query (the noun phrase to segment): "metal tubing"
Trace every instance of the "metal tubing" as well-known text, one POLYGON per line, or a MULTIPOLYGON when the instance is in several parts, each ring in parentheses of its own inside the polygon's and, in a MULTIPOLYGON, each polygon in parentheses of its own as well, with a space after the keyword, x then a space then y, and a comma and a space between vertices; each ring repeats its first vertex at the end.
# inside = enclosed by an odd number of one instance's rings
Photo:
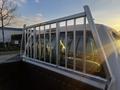
POLYGON ((30 31, 31 35, 30 42, 30 57, 32 57, 32 51, 33 53, 32 48, 33 48, 32 45, 33 41, 32 40, 32 28, 30 31))
POLYGON ((81 12, 83 13, 80 13, 68 16, 57 19, 50 21, 45 22, 33 25, 26 27, 27 28, 38 27, 36 26, 46 25, 54 23, 59 22, 70 20, 76 18, 84 17, 86 15, 85 12, 81 12))
POLYGON ((26 33, 27 31, 27 45, 28 43, 27 50, 27 55, 29 58, 29 29, 27 29, 26 33))
POLYGON ((39 61, 41 58, 41 40, 40 35, 41 37, 40 32, 41 34, 40 30, 40 26, 39 28, 39 61))
POLYGON ((33 31, 34 35, 33 37, 34 41, 33 39, 34 45, 33 44, 34 47, 34 52, 33 57, 36 58, 36 29, 35 27, 33 31))
POLYGON ((65 29, 66 27, 65 34, 65 66, 67 69, 67 60, 68 54, 67 47, 68 49, 67 44, 67 21, 65 21, 65 29))
POLYGON ((45 43, 45 39, 46 41, 45 34, 46 34, 45 31, 46 33, 45 27, 44 25, 44 62, 46 58, 45 59, 46 53, 46 48, 45 45, 46 47, 45 43))
POLYGON ((56 64, 58 67, 59 63, 59 58, 60 60, 59 55, 59 41, 60 43, 59 38, 59 23, 56 23, 56 64))
POLYGON ((49 60, 51 64, 51 44, 52 46, 51 41, 51 23, 49 26, 49 45, 50 53, 49 60))
POLYGON ((73 68, 75 71, 76 67, 76 59, 75 61, 76 55, 76 28, 75 30, 76 23, 76 19, 74 19, 74 25, 73 38, 73 55, 74 59, 73 63, 74 63, 73 68))
POLYGON ((86 17, 84 17, 84 25, 83 38, 83 54, 84 52, 83 58, 84 56, 83 61, 83 72, 86 73, 86 17))
POLYGON ((26 57, 26 28, 25 30, 26 25, 24 25, 24 39, 25 37, 24 42, 25 46, 24 44, 25 47, 25 51, 24 54, 26 57))

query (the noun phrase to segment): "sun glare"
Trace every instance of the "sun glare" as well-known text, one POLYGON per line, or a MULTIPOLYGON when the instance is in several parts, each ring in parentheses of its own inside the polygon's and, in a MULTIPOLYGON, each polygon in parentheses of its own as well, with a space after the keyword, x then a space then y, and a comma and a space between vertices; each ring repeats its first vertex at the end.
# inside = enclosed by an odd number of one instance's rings
POLYGON ((117 30, 119 33, 120 31, 120 24, 115 24, 117 25, 113 25, 113 28, 117 30))

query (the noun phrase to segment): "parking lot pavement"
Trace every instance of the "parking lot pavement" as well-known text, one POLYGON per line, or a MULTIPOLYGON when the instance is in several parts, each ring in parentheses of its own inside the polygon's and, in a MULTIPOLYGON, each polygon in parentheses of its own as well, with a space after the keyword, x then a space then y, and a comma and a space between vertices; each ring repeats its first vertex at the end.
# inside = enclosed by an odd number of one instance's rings
POLYGON ((0 63, 2 63, 6 62, 12 58, 16 57, 18 54, 10 54, 6 55, 0 55, 0 63))

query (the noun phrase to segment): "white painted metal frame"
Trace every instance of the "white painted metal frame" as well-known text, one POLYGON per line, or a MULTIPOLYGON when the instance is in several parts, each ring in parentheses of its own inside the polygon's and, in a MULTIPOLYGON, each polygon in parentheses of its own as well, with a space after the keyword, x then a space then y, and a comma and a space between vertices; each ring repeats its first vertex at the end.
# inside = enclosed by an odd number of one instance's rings
POLYGON ((36 28, 34 26, 33 35, 33 50, 34 48, 33 53, 33 58, 36 58, 36 28))
POLYGON ((51 64, 51 54, 52 56, 51 51, 51 45, 52 47, 51 40, 51 23, 49 26, 49 40, 50 52, 49 61, 51 64))
POLYGON ((39 28, 39 59, 40 61, 41 51, 41 38, 40 31, 41 33, 40 29, 40 25, 39 28))
POLYGON ((57 21, 56 26, 56 65, 59 65, 59 59, 60 61, 59 52, 59 23, 57 21))
MULTIPOLYGON (((107 58, 104 51, 101 40, 100 39, 98 32, 93 20, 92 14, 90 13, 90 9, 88 7, 84 6, 84 10, 86 11, 86 15, 90 28, 96 43, 97 48, 100 48, 101 52, 101 53, 98 54, 102 57, 103 55, 105 63, 107 67, 106 69, 107 73, 109 76, 111 80, 109 83, 114 81, 114 78, 111 70, 109 64, 107 60, 107 58)), ((101 58, 101 60, 102 60, 102 59, 101 58)))
POLYGON ((24 35, 24 42, 25 48, 24 55, 26 55, 26 30, 25 28, 24 35))
POLYGON ((76 28, 75 30, 76 24, 76 19, 74 19, 74 25, 73 38, 73 59, 74 57, 73 66, 74 71, 76 68, 76 28))
POLYGON ((84 25, 83 38, 83 49, 84 55, 83 68, 83 72, 86 73, 86 17, 84 17, 84 25))
POLYGON ((46 54, 45 46, 46 48, 46 40, 45 42, 46 38, 45 33, 46 35, 45 31, 46 33, 45 26, 44 24, 44 62, 46 58, 45 56, 46 54))
POLYGON ((65 29, 66 27, 65 34, 65 48, 66 46, 65 51, 65 66, 67 69, 67 65, 68 59, 67 61, 68 54, 67 41, 67 21, 65 21, 65 29))
MULTIPOLYGON (((25 39, 24 41, 25 45, 25 51, 23 57, 23 61, 34 64, 41 67, 51 70, 64 75, 79 80, 96 87, 101 89, 105 89, 108 81, 107 80, 96 76, 90 75, 86 73, 86 46, 86 18, 88 21, 88 23, 92 32, 94 38, 97 45, 97 47, 101 49, 103 55, 100 56, 104 56, 107 65, 109 76, 110 74, 111 80, 112 78, 112 74, 108 64, 106 56, 104 54, 101 42, 95 25, 91 14, 89 9, 88 6, 85 6, 84 8, 85 12, 84 12, 77 14, 65 17, 50 21, 41 23, 39 24, 33 25, 26 27, 24 27, 25 31, 24 37, 25 39), (67 68, 67 63, 68 61, 67 59, 68 51, 66 47, 65 51, 65 67, 63 67, 59 66, 60 59, 59 52, 59 40, 60 36, 59 34, 60 26, 60 22, 65 21, 65 25, 66 29, 65 34, 65 45, 67 48, 67 29, 68 29, 67 25, 67 21, 73 19, 74 21, 74 28, 75 28, 76 24, 76 18, 80 18, 83 17, 84 19, 84 31, 83 33, 84 39, 83 43, 84 47, 84 55, 83 68, 83 72, 78 72, 74 69, 76 69, 76 63, 75 56, 76 50, 75 52, 76 36, 76 30, 74 29, 73 34, 74 43, 73 46, 74 48, 73 53, 74 61, 73 70, 67 68), (46 39, 45 33, 48 31, 45 29, 45 25, 49 25, 49 36, 50 50, 51 48, 51 24, 54 24, 52 23, 56 23, 56 65, 51 64, 51 51, 50 54, 50 58, 49 56, 50 62, 50 63, 45 62, 46 60, 45 61, 46 49, 45 51, 46 44, 45 37, 46 39), (37 60, 36 57, 36 27, 39 27, 39 45, 41 46, 41 39, 40 37, 42 30, 40 30, 41 25, 42 26, 44 27, 44 61, 37 60), (33 36, 34 40, 32 41, 32 39, 30 40, 31 44, 33 42, 34 52, 33 55, 34 58, 27 57, 26 54, 26 50, 27 50, 26 46, 28 42, 28 40, 26 41, 26 30, 31 28, 35 29, 32 31, 34 32, 33 36)), ((40 55, 41 57, 41 47, 39 49, 40 55)), ((30 53, 32 48, 33 47, 30 47, 30 53)), ((39 58, 40 60, 40 57, 39 58)))
MULTIPOLYGON (((27 42, 29 42, 29 28, 26 32, 27 36, 27 42)), ((26 56, 30 57, 29 56, 29 43, 27 47, 27 52, 26 56)))
POLYGON ((29 41, 30 52, 29 50, 30 54, 30 57, 32 57, 32 42, 33 44, 32 37, 32 29, 28 29, 30 30, 29 41))

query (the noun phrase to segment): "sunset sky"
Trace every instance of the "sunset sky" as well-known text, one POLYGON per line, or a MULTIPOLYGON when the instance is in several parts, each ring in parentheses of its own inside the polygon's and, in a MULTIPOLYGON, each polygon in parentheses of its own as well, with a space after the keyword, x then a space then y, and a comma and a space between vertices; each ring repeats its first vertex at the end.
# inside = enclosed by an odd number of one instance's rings
POLYGON ((91 11, 96 23, 101 23, 109 26, 114 28, 118 30, 120 30, 120 0, 11 0, 18 5, 17 13, 17 17, 16 21, 19 21, 16 23, 18 27, 20 27, 24 24, 22 23, 27 23, 27 25, 36 23, 40 23, 42 21, 46 21, 61 17, 78 13, 82 11, 83 11, 83 6, 88 4, 91 10, 91 11))

